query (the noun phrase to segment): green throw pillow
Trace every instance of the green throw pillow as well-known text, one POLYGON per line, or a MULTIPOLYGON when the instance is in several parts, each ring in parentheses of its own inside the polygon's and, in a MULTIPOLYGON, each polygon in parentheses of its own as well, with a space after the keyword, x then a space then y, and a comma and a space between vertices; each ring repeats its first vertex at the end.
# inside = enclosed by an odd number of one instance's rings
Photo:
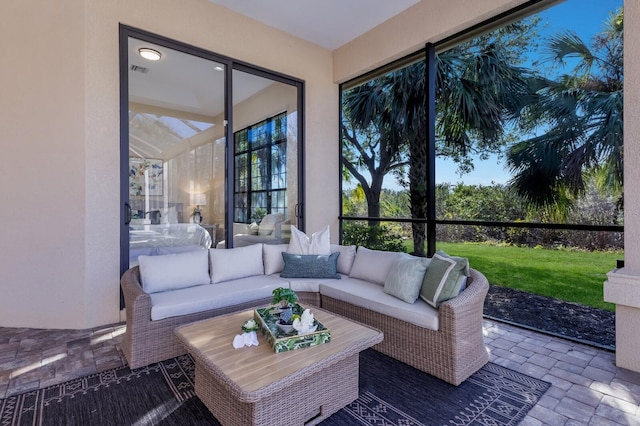
POLYGON ((469 269, 468 260, 465 258, 454 256, 452 256, 441 250, 436 251, 436 255, 437 254, 444 257, 450 258, 457 261, 458 262, 465 262, 466 264, 464 271, 465 276, 469 276, 470 274, 469 269))
POLYGON ((429 259, 423 258, 400 258, 394 262, 386 278, 384 285, 384 292, 394 296, 408 303, 414 303, 417 299, 419 295, 425 273, 429 264, 429 259))
POLYGON ((432 306, 437 308, 441 303, 457 296, 460 290, 459 280, 465 273, 468 268, 468 260, 464 258, 460 258, 456 259, 436 253, 432 258, 429 266, 425 274, 420 293, 420 298, 432 306))

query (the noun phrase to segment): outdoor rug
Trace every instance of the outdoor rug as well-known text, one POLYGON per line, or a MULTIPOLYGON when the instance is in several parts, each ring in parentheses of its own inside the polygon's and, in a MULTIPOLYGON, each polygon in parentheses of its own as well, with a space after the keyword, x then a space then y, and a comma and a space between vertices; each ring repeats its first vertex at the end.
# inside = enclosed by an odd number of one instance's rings
MULTIPOLYGON (((459 386, 453 386, 368 348, 360 356, 360 398, 324 421, 321 425, 404 425, 517 425, 545 392, 550 384, 492 363, 488 364, 459 386)), ((219 424, 195 395, 193 389, 194 365, 189 354, 132 371, 127 367, 121 367, 47 388, 29 392, 0 400, 0 425, 215 425, 219 424)))

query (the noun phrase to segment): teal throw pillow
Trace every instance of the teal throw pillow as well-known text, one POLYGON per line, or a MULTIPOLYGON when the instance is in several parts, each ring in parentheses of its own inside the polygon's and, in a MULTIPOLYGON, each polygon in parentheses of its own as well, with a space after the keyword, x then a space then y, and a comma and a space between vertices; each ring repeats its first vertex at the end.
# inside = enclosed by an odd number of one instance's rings
POLYGON ((420 298, 432 306, 437 308, 441 303, 457 296, 460 291, 460 283, 461 277, 465 276, 465 271, 468 270, 468 260, 464 258, 460 258, 456 259, 435 253, 429 266, 426 271, 420 292, 420 298))
POLYGON ((280 275, 282 278, 328 278, 341 279, 341 277, 337 272, 337 260, 340 253, 336 252, 329 255, 301 255, 282 252, 284 263, 284 268, 280 275))
POLYGON ((394 262, 386 278, 384 285, 384 292, 404 301, 408 303, 413 304, 419 296, 425 273, 430 262, 427 258, 406 258, 402 257, 394 262))

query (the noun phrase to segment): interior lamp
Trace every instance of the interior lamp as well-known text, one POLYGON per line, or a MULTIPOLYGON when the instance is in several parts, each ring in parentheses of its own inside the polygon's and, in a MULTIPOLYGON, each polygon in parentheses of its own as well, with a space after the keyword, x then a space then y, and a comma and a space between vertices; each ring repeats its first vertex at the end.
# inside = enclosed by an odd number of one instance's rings
POLYGON ((192 204, 196 204, 196 208, 194 210, 192 214, 194 223, 200 224, 203 220, 202 212, 200 206, 207 205, 206 198, 206 194, 192 194, 191 198, 192 204))
POLYGON ((152 61, 157 61, 161 59, 162 55, 160 52, 154 49, 148 48, 142 48, 138 49, 140 56, 141 56, 146 59, 152 61))

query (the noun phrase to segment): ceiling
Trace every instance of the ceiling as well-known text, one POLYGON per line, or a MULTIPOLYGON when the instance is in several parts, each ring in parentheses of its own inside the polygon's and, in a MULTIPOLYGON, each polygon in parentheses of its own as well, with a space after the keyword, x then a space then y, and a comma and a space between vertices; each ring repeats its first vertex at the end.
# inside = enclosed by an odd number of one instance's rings
POLYGON ((236 12, 288 33, 295 36, 331 50, 338 48, 420 1, 421 0, 257 0, 208 0, 211 2, 228 8, 236 12))

